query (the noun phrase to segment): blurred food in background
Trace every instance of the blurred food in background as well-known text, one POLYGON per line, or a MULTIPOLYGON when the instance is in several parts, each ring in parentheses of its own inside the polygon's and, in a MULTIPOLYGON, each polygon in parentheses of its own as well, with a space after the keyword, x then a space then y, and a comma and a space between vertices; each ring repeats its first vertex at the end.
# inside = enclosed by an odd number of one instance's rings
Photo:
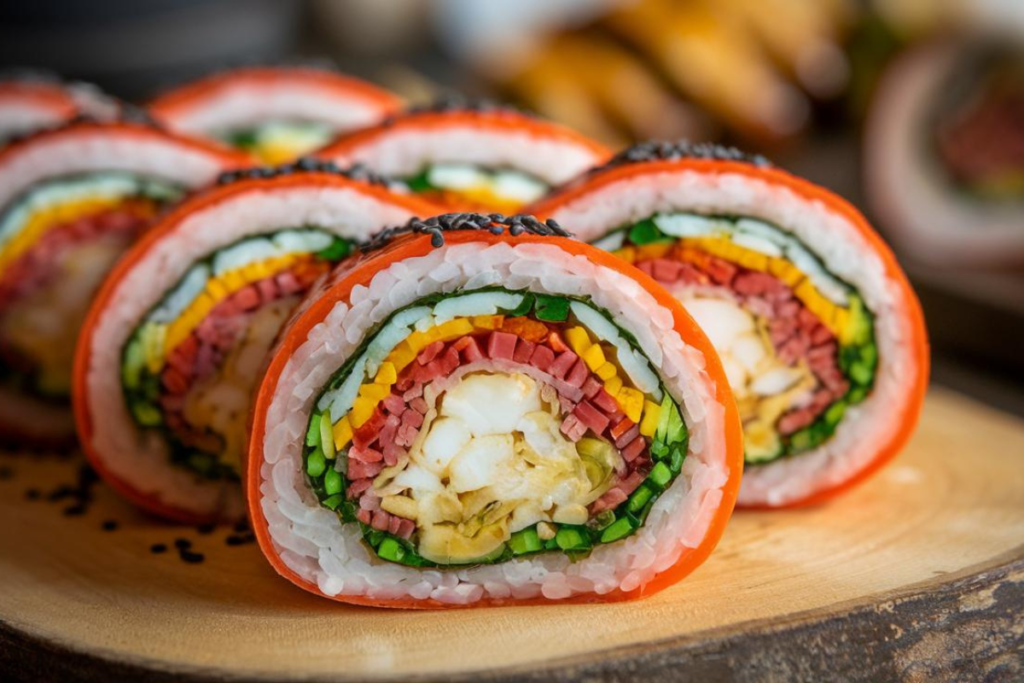
POLYGON ((1024 55, 1019 46, 975 38, 967 41, 943 41, 907 50, 887 71, 875 97, 865 141, 865 187, 871 207, 881 216, 901 248, 918 259, 938 264, 1024 264, 1024 123, 1024 55))

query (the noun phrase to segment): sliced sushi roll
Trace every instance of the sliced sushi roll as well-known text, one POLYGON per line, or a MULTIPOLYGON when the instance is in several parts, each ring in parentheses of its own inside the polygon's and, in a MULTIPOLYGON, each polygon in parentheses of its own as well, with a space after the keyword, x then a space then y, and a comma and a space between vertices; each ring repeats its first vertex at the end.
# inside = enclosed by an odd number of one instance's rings
POLYGON ((155 119, 173 130, 187 134, 213 138, 250 152, 267 164, 278 164, 293 160, 324 145, 338 134, 375 124, 399 108, 401 103, 397 96, 367 82, 325 69, 308 66, 281 66, 240 68, 221 72, 163 93, 150 102, 148 109, 155 119))
POLYGON ((209 182, 226 169, 247 163, 244 155, 199 141, 178 137, 148 125, 124 121, 100 122, 80 120, 15 141, 0 152, 0 435, 45 443, 59 443, 74 436, 68 401, 74 345, 93 294, 118 257, 161 211, 181 198, 189 190, 209 182))
POLYGON ((896 454, 916 424, 928 378, 929 356, 922 314, 915 295, 888 248, 855 209, 830 192, 770 166, 765 159, 710 145, 647 143, 628 150, 533 207, 538 215, 553 217, 584 239, 635 265, 670 290, 704 328, 722 358, 744 424, 746 471, 739 504, 749 506, 785 506, 821 501, 869 475, 896 454))
POLYGON ((450 210, 513 213, 544 195, 550 188, 607 159, 610 154, 602 145, 562 126, 534 117, 517 110, 487 102, 468 102, 456 97, 392 117, 380 125, 345 136, 321 150, 316 155, 342 164, 361 163, 376 171, 404 181, 413 191, 450 210))
POLYGON ((13 138, 58 125, 80 115, 103 116, 115 113, 117 105, 94 86, 83 83, 64 83, 48 73, 29 72, 10 74, 0 73, 0 145, 13 138))
POLYGON ((283 334, 256 399, 247 473, 249 510, 261 548, 278 572, 305 590, 344 602, 391 607, 430 608, 528 602, 618 600, 648 595, 682 578, 708 557, 732 511, 742 467, 739 421, 721 366, 705 336, 673 298, 644 275, 591 246, 569 239, 557 225, 522 216, 447 214, 384 232, 364 248, 362 257, 340 267, 305 303, 283 334))
POLYGON ((432 210, 426 203, 391 192, 386 181, 361 171, 340 171, 331 164, 302 160, 294 165, 226 173, 215 188, 189 199, 164 219, 124 257, 97 295, 78 348, 75 375, 75 404, 79 435, 88 458, 105 479, 135 503, 161 516, 186 521, 233 519, 242 515, 241 488, 238 484, 252 387, 258 381, 266 353, 284 322, 311 284, 352 251, 352 243, 383 227, 432 210))
POLYGON ((1024 262, 1024 51, 1019 44, 962 42, 940 42, 916 48, 901 56, 885 73, 876 94, 865 135, 865 187, 869 201, 900 248, 908 255, 932 264, 971 265, 1019 265, 1024 262))

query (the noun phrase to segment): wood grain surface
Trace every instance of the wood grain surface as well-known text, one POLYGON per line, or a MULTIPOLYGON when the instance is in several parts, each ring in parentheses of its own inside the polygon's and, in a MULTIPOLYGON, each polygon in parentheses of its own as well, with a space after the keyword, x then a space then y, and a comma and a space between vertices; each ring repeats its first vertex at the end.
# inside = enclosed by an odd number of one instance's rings
POLYGON ((920 429, 905 453, 873 480, 831 505, 798 511, 737 513, 714 556, 685 581, 647 600, 625 604, 486 609, 435 613, 406 613, 343 606, 309 595, 275 576, 244 529, 173 527, 138 514, 89 477, 75 457, 0 457, 0 663, 14 680, 119 678, 157 681, 184 673, 197 680, 275 679, 448 678, 511 680, 579 679, 596 680, 816 680, 839 677, 851 680, 1021 680, 1024 673, 1024 424, 950 392, 931 392, 920 429))

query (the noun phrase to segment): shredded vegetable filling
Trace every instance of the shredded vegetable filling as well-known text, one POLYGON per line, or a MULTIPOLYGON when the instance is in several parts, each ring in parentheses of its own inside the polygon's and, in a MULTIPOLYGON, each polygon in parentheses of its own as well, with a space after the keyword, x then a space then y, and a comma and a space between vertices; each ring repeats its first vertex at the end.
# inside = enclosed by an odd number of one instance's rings
POLYGON ((308 428, 304 461, 307 476, 322 505, 337 512, 343 524, 358 524, 366 543, 380 559, 412 566, 444 566, 499 562, 531 553, 558 551, 579 559, 597 545, 625 538, 642 525, 656 499, 680 472, 688 448, 688 431, 676 405, 630 337, 587 301, 494 289, 426 298, 391 315, 355 352, 318 397, 308 428))

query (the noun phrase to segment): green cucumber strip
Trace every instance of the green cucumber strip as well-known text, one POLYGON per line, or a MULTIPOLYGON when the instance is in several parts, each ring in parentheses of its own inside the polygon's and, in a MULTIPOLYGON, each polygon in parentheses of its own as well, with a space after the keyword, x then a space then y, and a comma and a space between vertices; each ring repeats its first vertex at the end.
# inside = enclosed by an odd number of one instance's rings
POLYGON ((414 193, 418 193, 436 189, 429 181, 428 178, 429 169, 423 171, 417 175, 407 179, 404 181, 407 187, 414 193))
POLYGON ((328 460, 333 460, 336 456, 332 425, 328 415, 322 414, 319 421, 320 441, 320 447, 323 451, 325 456, 328 460))
POLYGON ((317 253, 316 256, 322 259, 332 261, 338 261, 350 255, 352 248, 351 242, 342 238, 335 238, 331 245, 317 253))
POLYGON ((589 535, 571 526, 563 526, 557 531, 555 539, 557 546, 563 550, 584 550, 590 547, 589 535))

